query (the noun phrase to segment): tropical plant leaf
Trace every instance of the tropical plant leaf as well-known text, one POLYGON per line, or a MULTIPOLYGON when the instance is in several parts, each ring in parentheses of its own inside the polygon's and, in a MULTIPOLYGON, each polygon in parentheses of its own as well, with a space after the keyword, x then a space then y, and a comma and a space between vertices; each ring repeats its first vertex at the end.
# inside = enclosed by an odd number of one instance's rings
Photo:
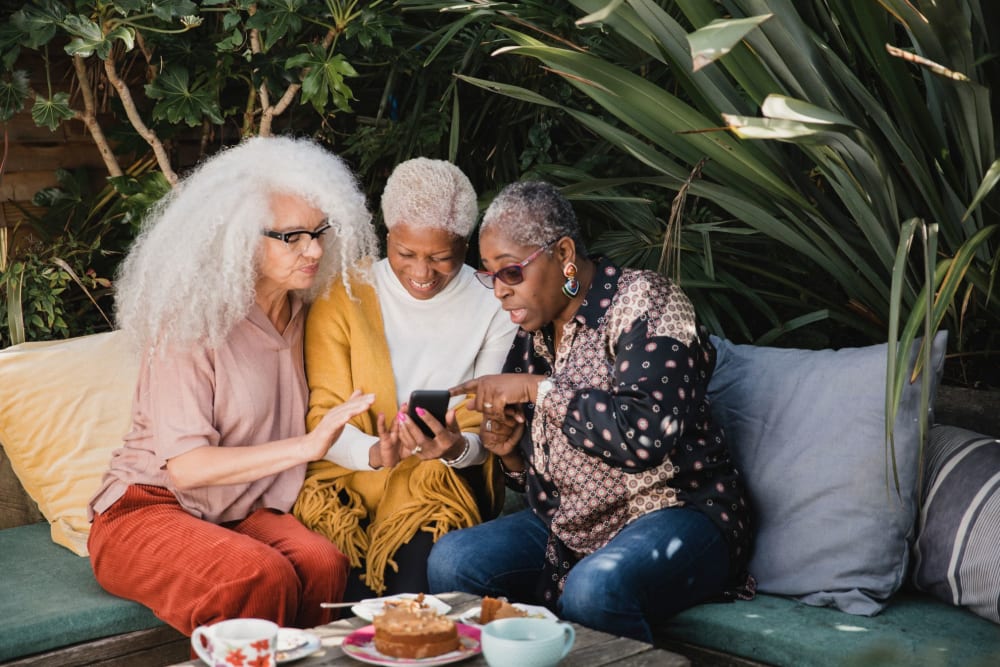
POLYGON ((625 0, 609 0, 605 6, 581 18, 576 21, 577 25, 585 25, 593 23, 600 23, 605 21, 621 7, 625 0))
POLYGON ((298 33, 302 27, 302 15, 300 11, 306 0, 285 0, 279 3, 261 3, 256 12, 249 17, 246 24, 248 28, 259 30, 262 36, 262 50, 267 52, 287 35, 298 33))
POLYGON ((0 78, 0 122, 7 122, 16 114, 22 111, 30 95, 27 74, 22 70, 11 71, 7 76, 0 78))
POLYGON ((975 209, 979 206, 1000 180, 1000 159, 997 159, 989 168, 983 178, 970 204, 963 214, 961 220, 963 223, 967 220, 975 209))
POLYGON ((116 39, 123 42, 127 51, 131 50, 134 46, 135 36, 134 31, 130 26, 118 25, 105 34, 100 25, 86 17, 74 14, 70 14, 64 18, 62 25, 70 35, 75 36, 65 47, 66 53, 71 56, 79 56, 85 58, 95 54, 102 60, 107 60, 116 39))
POLYGON ((110 328, 113 324, 98 303, 91 292, 83 281, 79 277, 70 265, 64 259, 55 256, 52 260, 56 265, 63 269, 82 290, 93 305, 110 328))
POLYGON ((145 87, 147 96, 157 101, 153 109, 153 118, 174 124, 182 122, 191 127, 199 126, 207 118, 217 125, 223 123, 215 91, 209 79, 205 76, 191 86, 188 68, 176 64, 166 66, 153 81, 145 87))
POLYGON ((804 101, 783 95, 773 94, 767 96, 761 106, 761 112, 765 117, 820 125, 824 124, 833 126, 857 128, 855 124, 843 115, 804 101))
POLYGON ((302 80, 302 104, 311 103, 318 112, 323 113, 329 100, 343 112, 351 112, 349 101, 355 98, 344 78, 357 76, 357 72, 341 53, 329 54, 320 44, 306 45, 306 51, 288 59, 286 63, 286 68, 306 68, 302 80))
POLYGON ((170 21, 174 19, 196 14, 198 10, 198 5, 190 0, 158 0, 150 6, 154 15, 158 18, 164 21, 170 21))
POLYGON ((5 277, 7 298, 6 305, 9 336, 10 334, 11 345, 16 345, 25 341, 25 329, 24 314, 22 306, 22 281, 25 267, 19 263, 14 263, 5 277))
POLYGON ((692 71, 696 72, 730 52, 735 45, 741 42, 748 33, 754 30, 762 23, 772 17, 771 13, 763 15, 736 19, 718 19, 691 33, 687 37, 690 48, 692 63, 692 71))
POLYGON ((51 98, 37 97, 32 107, 32 118, 37 125, 45 127, 54 132, 62 121, 74 118, 75 112, 69 107, 69 94, 65 92, 56 92, 51 98))
POLYGON ((35 3, 27 4, 11 16, 11 24, 17 28, 24 36, 24 42, 27 47, 37 49, 50 42, 57 32, 59 25, 65 17, 67 11, 65 5, 57 0, 43 0, 35 3))

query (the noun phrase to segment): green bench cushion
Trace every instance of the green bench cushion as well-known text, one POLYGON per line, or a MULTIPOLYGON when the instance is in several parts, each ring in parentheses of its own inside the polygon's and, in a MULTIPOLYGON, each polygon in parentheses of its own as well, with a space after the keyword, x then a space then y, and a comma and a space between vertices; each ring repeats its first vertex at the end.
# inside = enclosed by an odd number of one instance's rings
POLYGON ((164 625, 145 606, 110 595, 102 590, 94 578, 89 561, 52 542, 49 525, 42 523, 0 530, 0 662, 100 638, 164 625))
POLYGON ((925 595, 900 592, 884 611, 873 617, 853 616, 834 609, 808 606, 787 598, 759 594, 754 601, 699 605, 678 615, 658 630, 658 639, 664 638, 776 665, 809 665, 815 667, 849 665, 967 665, 1000 665, 1000 627, 961 608, 952 607, 925 595))

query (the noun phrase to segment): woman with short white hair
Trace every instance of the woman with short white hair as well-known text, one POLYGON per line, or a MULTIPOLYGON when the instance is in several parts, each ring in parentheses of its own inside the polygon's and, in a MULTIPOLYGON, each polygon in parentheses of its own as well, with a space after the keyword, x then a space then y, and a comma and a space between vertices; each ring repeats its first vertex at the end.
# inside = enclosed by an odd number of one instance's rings
POLYGON ((302 350, 307 303, 377 247, 363 195, 343 161, 309 140, 256 137, 207 159, 154 208, 121 268, 116 285, 116 317, 142 359, 132 411, 132 426, 90 504, 93 523, 88 545, 96 580, 110 593, 142 603, 168 624, 189 635, 196 627, 227 618, 260 617, 285 626, 312 627, 332 620, 319 603, 343 597, 349 562, 336 547, 288 514, 304 479, 307 463, 322 457, 340 435, 347 420, 370 405, 374 398, 356 391, 307 433, 304 425, 308 401, 302 350))
POLYGON ((309 429, 348 398, 355 387, 376 395, 374 405, 354 418, 320 464, 312 464, 294 513, 306 524, 329 537, 346 553, 362 578, 351 576, 347 596, 427 591, 426 559, 434 540, 449 530, 474 525, 494 514, 502 501, 503 485, 493 483, 494 461, 483 448, 478 434, 481 417, 453 399, 443 424, 427 413, 421 418, 434 435, 427 438, 406 411, 412 390, 440 389, 501 368, 516 329, 493 298, 482 290, 464 259, 478 213, 475 190, 460 169, 447 161, 417 158, 399 164, 388 179, 381 201, 387 230, 387 257, 371 267, 371 285, 353 284, 354 300, 341 285, 315 304, 307 321, 306 358, 310 390, 309 429))

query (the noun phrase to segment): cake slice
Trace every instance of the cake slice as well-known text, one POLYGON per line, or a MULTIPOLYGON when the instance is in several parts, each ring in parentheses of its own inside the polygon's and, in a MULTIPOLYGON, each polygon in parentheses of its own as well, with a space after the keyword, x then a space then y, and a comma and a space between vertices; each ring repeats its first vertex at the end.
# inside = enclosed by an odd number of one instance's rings
POLYGON ((501 598, 499 599, 486 596, 483 598, 480 610, 479 622, 484 625, 494 620, 503 618, 526 617, 528 613, 518 608, 501 598))

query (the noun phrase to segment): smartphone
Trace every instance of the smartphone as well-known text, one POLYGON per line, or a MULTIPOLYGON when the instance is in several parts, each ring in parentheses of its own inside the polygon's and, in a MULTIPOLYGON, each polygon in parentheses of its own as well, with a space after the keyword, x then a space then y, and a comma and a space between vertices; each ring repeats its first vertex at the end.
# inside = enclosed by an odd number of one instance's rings
POLYGON ((451 397, 447 390, 415 390, 411 393, 408 405, 408 417, 414 420, 426 437, 433 438, 434 434, 431 430, 416 413, 416 408, 420 407, 429 412, 444 426, 446 419, 446 415, 451 397))

